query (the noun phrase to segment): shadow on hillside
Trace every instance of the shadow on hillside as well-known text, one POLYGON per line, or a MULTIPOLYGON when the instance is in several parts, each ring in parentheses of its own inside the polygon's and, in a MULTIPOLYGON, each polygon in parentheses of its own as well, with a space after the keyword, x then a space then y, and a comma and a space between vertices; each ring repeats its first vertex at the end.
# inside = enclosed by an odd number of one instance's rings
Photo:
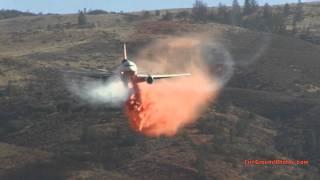
POLYGON ((37 162, 29 164, 28 164, 18 168, 10 170, 6 172, 2 175, 1 174, 0 179, 5 180, 34 180, 38 179, 55 180, 65 179, 64 176, 63 169, 65 169, 64 165, 61 164, 63 163, 53 162, 37 162))

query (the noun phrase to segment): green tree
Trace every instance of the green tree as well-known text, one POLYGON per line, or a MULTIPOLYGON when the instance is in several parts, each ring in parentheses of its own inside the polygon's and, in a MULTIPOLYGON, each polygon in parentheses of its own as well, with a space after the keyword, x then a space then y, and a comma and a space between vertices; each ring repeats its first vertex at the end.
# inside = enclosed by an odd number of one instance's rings
POLYGON ((162 20, 168 20, 168 21, 173 19, 173 15, 170 11, 166 11, 164 15, 162 16, 162 20))
POLYGON ((251 9, 250 5, 249 1, 250 3, 250 0, 245 0, 244 4, 243 15, 249 15, 250 13, 250 9, 251 9))
POLYGON ((263 8, 262 19, 263 19, 264 29, 262 30, 272 30, 273 28, 273 19, 272 10, 269 4, 267 3, 266 3, 263 8))
POLYGON ((272 15, 272 10, 269 4, 267 3, 266 2, 263 8, 263 12, 262 17, 265 19, 267 19, 271 17, 272 15))
POLYGON ((149 11, 143 11, 142 13, 142 17, 143 19, 147 19, 150 18, 151 15, 149 11))
POLYGON ((247 16, 245 15, 250 15, 257 11, 258 7, 258 4, 256 0, 245 0, 243 14, 243 15, 247 16))
POLYGON ((259 6, 258 2, 255 0, 251 0, 250 3, 251 3, 252 11, 254 12, 258 10, 259 6))
POLYGON ((10 96, 12 93, 12 81, 9 80, 7 84, 7 86, 5 90, 7 96, 10 96))
POLYGON ((312 130, 304 131, 305 139, 305 143, 304 148, 305 146, 305 151, 311 151, 311 152, 316 150, 318 146, 316 132, 315 134, 314 130, 310 129, 312 130))
POLYGON ((241 8, 237 0, 233 0, 232 9, 230 15, 230 20, 232 24, 236 25, 240 25, 241 23, 242 16, 241 13, 241 8))
POLYGON ((160 10, 156 10, 155 12, 155 16, 160 16, 161 13, 160 10))
POLYGON ((294 35, 297 33, 297 21, 294 19, 292 23, 292 29, 291 34, 294 35))
POLYGON ((228 23, 228 19, 229 19, 227 7, 223 4, 221 3, 219 3, 218 10, 218 18, 219 22, 224 23, 228 23))
POLYGON ((217 21, 217 15, 215 11, 213 10, 212 10, 208 12, 208 17, 206 18, 210 21, 217 21))
POLYGON ((82 26, 80 25, 85 25, 89 22, 87 22, 87 18, 85 12, 80 10, 79 9, 78 18, 78 25, 82 26))
POLYGON ((244 113, 239 116, 239 120, 237 122, 235 126, 236 134, 236 135, 241 136, 242 136, 246 133, 250 126, 250 125, 255 119, 256 118, 254 114, 252 113, 247 113, 249 112, 245 113, 244 113))
POLYGON ((272 17, 272 31, 276 33, 282 34, 285 33, 286 30, 285 21, 284 17, 280 14, 274 14, 272 17))
POLYGON ((293 21, 298 22, 302 20, 303 20, 303 5, 301 1, 302 0, 298 0, 298 3, 295 10, 294 17, 293 21))
POLYGON ((283 11, 283 17, 288 17, 290 13, 290 6, 287 2, 284 6, 283 11))
POLYGON ((206 3, 201 0, 196 0, 193 6, 192 11, 193 19, 196 21, 200 21, 204 22, 207 21, 208 13, 208 7, 206 3))
POLYGON ((303 5, 301 1, 302 0, 298 0, 298 3, 295 9, 294 14, 293 20, 292 23, 292 35, 295 35, 297 32, 298 31, 297 24, 299 21, 303 20, 303 5))
POLYGON ((177 20, 178 19, 180 19, 185 20, 189 18, 189 12, 187 11, 182 11, 180 12, 176 15, 177 20))

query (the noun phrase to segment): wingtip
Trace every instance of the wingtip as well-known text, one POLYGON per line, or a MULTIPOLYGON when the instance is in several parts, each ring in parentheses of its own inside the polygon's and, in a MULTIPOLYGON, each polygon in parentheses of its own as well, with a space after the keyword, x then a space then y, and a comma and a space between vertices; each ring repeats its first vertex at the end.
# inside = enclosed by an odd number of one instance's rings
POLYGON ((127 53, 126 44, 125 42, 123 47, 124 49, 124 58, 126 61, 127 57, 127 53))

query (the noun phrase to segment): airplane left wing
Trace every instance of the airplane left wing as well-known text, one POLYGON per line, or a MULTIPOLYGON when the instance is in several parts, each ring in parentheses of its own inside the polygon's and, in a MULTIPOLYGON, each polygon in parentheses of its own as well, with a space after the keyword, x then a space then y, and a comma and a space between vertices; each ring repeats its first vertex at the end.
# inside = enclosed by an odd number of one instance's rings
POLYGON ((70 77, 85 77, 99 79, 105 79, 113 75, 113 73, 112 72, 102 71, 100 70, 95 72, 93 71, 89 71, 81 70, 83 71, 67 70, 60 70, 61 73, 70 77))
POLYGON ((190 73, 186 73, 184 74, 170 74, 156 75, 152 75, 140 74, 136 75, 140 78, 145 78, 152 77, 154 79, 163 79, 177 77, 188 76, 192 75, 190 73))
POLYGON ((191 74, 189 73, 186 73, 182 74, 170 74, 154 75, 139 74, 137 75, 138 79, 138 82, 146 82, 150 84, 151 84, 155 81, 153 80, 162 79, 172 78, 176 77, 191 76, 191 74))

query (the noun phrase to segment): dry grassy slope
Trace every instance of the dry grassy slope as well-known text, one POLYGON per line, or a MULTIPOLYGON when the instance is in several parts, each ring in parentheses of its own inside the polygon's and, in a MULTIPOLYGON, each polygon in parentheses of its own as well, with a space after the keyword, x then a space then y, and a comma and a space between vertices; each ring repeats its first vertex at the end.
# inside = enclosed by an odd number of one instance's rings
POLYGON ((273 91, 284 92, 296 96, 313 95, 319 97, 319 92, 314 91, 310 91, 310 87, 318 87, 320 82, 320 74, 318 70, 320 67, 320 63, 318 59, 320 52, 320 47, 303 41, 292 38, 267 34, 250 32, 252 33, 242 33, 238 34, 228 33, 225 35, 230 42, 229 45, 236 63, 237 61, 241 66, 234 76, 233 79, 229 85, 244 88, 273 91))
POLYGON ((23 166, 25 162, 26 163, 41 161, 48 159, 51 155, 47 153, 42 151, 25 148, 7 144, 3 143, 0 143, 0 158, 2 161, 0 169, 5 170, 10 169, 17 166, 23 166))
POLYGON ((119 26, 125 29, 124 25, 123 16, 119 15, 104 15, 88 16, 89 21, 102 28, 101 29, 97 28, 94 31, 85 29, 78 29, 74 27, 77 22, 77 16, 73 15, 55 16, 26 17, 3 20, 0 21, 1 32, 1 36, 2 45, 1 43, 2 56, 6 51, 6 54, 20 56, 18 55, 31 54, 37 52, 47 52, 56 51, 60 49, 64 49, 92 40, 92 38, 97 38, 96 33, 110 32, 117 31, 119 26))
POLYGON ((4 20, 0 21, 0 43, 1 57, 4 57, 1 63, 1 72, 4 71, 7 78, 0 78, 0 86, 6 85, 6 79, 20 80, 29 76, 33 68, 47 67, 54 66, 54 67, 63 66, 67 63, 72 66, 80 66, 81 62, 73 63, 69 61, 84 61, 84 66, 90 66, 90 64, 86 63, 88 58, 93 59, 98 59, 103 62, 99 64, 103 65, 109 60, 111 61, 118 58, 118 54, 114 55, 114 53, 110 55, 107 44, 113 46, 120 45, 113 41, 120 41, 128 36, 132 28, 132 24, 128 24, 124 21, 124 17, 120 15, 107 15, 88 16, 89 21, 94 23, 99 27, 92 29, 78 29, 75 24, 76 22, 76 15, 57 16, 53 15, 51 16, 29 17, 23 17, 4 20), (84 54, 93 49, 96 41, 100 41, 100 48, 95 52, 91 53, 89 57, 84 54), (19 68, 19 72, 13 67, 18 65, 30 67, 28 68, 19 68), (111 38, 112 42, 108 42, 111 38), (29 73, 24 71, 29 70, 29 73))
MULTIPOLYGON (((4 179, 8 179, 13 176, 11 176, 13 171, 14 172, 18 169, 24 169, 29 166, 30 167, 37 164, 44 164, 49 163, 52 159, 52 154, 43 151, 32 149, 11 145, 4 143, 0 143, 0 158, 1 162, 0 169, 0 176, 4 179)), ((23 176, 18 177, 23 179, 23 176)))
MULTIPOLYGON (((287 158, 288 154, 284 154, 278 150, 275 138, 280 130, 281 123, 267 118, 270 112, 263 110, 263 105, 256 111, 248 106, 246 110, 230 105, 230 101, 239 106, 257 101, 256 104, 270 104, 261 97, 273 97, 271 104, 292 102, 296 103, 295 99, 291 99, 291 95, 299 96, 304 104, 303 96, 318 97, 317 92, 309 92, 302 88, 297 95, 293 81, 301 84, 313 82, 314 86, 319 86, 317 70, 320 62, 316 61, 319 47, 297 40, 271 35, 261 39, 261 34, 234 27, 215 24, 192 24, 172 22, 157 22, 135 21, 127 24, 123 16, 117 15, 89 16, 90 21, 99 22, 96 28, 88 29, 80 29, 75 26, 47 28, 48 24, 52 26, 69 22, 74 23, 75 15, 66 16, 48 16, 28 18, 22 18, 0 21, 1 32, 0 37, 0 67, 1 71, 0 78, 3 86, 9 80, 18 80, 13 84, 11 97, 0 97, 1 126, 1 141, 22 146, 37 148, 55 154, 58 158, 44 166, 27 162, 25 167, 16 166, 10 171, 2 170, 3 178, 18 179, 22 177, 29 179, 39 178, 48 179, 53 173, 55 179, 76 179, 80 178, 95 179, 110 177, 114 179, 200 179, 206 177, 210 179, 250 179, 295 178, 300 179, 304 176, 316 177, 314 168, 301 169, 247 168, 242 165, 244 159, 264 159, 287 158), (127 41, 133 55, 151 40, 174 34, 180 34, 186 32, 202 32, 225 35, 216 37, 231 53, 239 66, 229 86, 241 88, 240 90, 226 91, 232 97, 240 96, 243 98, 230 98, 221 102, 226 104, 217 113, 211 105, 202 115, 199 122, 183 131, 177 137, 170 139, 165 138, 155 139, 145 138, 131 131, 121 110, 100 106, 89 106, 66 91, 62 77, 53 70, 59 68, 101 67, 111 69, 121 58, 122 41, 127 41), (251 63, 246 63, 261 46, 261 42, 269 42, 269 46, 260 58, 251 63), (277 98, 287 94, 282 100, 277 98), (18 35, 9 35, 16 31, 18 35), (39 175, 39 171, 48 172, 39 175), (315 71, 309 73, 309 68, 315 71)), ((281 134, 281 140, 286 140, 286 134, 281 134)))
MULTIPOLYGON (((297 27, 301 30, 308 28, 313 35, 315 35, 319 36, 320 34, 320 3, 318 2, 314 2, 312 3, 304 3, 303 7, 304 15, 303 13, 304 18, 303 20, 297 23, 297 27)), ((291 25, 292 23, 292 18, 294 17, 289 17, 287 24, 291 25)))

